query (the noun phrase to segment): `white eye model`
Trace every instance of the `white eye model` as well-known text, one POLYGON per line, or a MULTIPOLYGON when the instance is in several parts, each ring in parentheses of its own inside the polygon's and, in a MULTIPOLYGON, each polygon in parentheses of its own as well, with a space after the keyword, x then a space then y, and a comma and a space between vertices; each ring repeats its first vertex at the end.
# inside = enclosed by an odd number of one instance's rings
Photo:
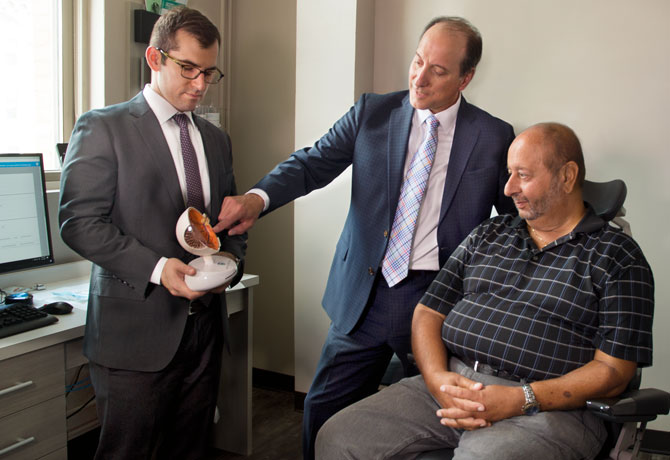
POLYGON ((185 276, 185 281, 189 289, 196 291, 207 291, 222 285, 234 277, 237 271, 237 263, 230 258, 222 255, 217 255, 220 249, 220 241, 210 225, 209 218, 192 207, 188 207, 178 220, 176 227, 176 237, 181 246, 187 251, 195 255, 201 256, 188 263, 198 271, 194 276, 185 276))

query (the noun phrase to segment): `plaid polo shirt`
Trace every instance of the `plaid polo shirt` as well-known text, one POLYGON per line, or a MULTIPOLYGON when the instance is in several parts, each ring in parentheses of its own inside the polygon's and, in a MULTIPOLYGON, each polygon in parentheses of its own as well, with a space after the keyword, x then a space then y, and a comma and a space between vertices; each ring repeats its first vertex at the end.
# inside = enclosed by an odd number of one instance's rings
POLYGON ((652 330, 654 285, 651 270, 640 248, 633 239, 597 216, 589 206, 585 216, 573 231, 539 250, 528 233, 525 220, 513 215, 496 216, 476 227, 454 252, 442 268, 420 302, 446 316, 442 329, 442 339, 449 353, 481 362, 532 381, 561 376, 591 361, 596 348, 613 357, 637 362, 640 367, 652 364, 652 330))

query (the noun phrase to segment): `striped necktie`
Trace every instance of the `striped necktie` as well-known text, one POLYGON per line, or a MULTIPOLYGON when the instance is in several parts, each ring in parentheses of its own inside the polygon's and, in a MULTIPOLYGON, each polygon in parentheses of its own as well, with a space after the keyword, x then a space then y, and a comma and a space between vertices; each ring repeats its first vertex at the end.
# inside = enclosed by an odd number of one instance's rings
POLYGON ((437 128, 440 122, 431 114, 425 121, 429 127, 426 137, 412 159, 407 175, 401 189, 400 196, 392 227, 387 250, 382 265, 382 273, 389 286, 394 286, 407 276, 409 267, 410 256, 416 223, 437 147, 437 128))

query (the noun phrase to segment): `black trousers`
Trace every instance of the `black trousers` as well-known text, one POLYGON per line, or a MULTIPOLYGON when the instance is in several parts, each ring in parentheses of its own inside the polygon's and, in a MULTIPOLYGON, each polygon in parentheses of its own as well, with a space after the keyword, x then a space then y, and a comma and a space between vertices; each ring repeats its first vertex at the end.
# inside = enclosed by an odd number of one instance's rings
POLYGON ((96 396, 97 411, 101 427, 101 432, 95 459, 177 459, 201 459, 207 451, 216 404, 221 365, 223 337, 220 308, 212 307, 188 317, 183 337, 175 357, 166 368, 158 372, 143 372, 109 368, 90 362, 90 373, 96 396))

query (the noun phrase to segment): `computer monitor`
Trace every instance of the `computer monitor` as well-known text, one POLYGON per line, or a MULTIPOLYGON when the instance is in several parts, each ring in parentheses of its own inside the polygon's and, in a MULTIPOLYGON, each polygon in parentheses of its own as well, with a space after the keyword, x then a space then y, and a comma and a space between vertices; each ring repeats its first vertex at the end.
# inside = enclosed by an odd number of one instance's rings
POLYGON ((53 263, 54 259, 50 233, 43 160, 42 154, 0 154, 0 273, 32 268, 53 263))

